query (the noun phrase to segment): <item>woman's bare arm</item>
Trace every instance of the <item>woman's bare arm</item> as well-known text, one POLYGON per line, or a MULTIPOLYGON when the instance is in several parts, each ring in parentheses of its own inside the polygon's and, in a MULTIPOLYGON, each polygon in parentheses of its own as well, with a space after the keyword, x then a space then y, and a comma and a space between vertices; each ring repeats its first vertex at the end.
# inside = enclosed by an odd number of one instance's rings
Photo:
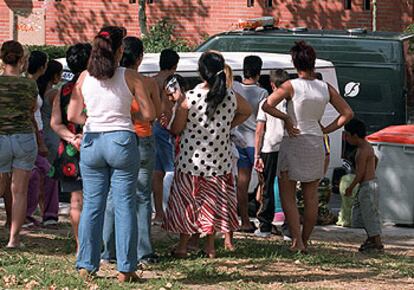
POLYGON ((275 117, 283 120, 285 128, 290 136, 296 136, 300 133, 299 129, 295 128, 288 114, 286 114, 276 108, 276 106, 280 103, 285 99, 289 100, 293 94, 293 88, 290 81, 287 81, 281 85, 278 89, 271 94, 263 104, 262 109, 267 113, 275 117))
POLYGON ((332 122, 327 126, 325 128, 321 128, 324 134, 328 134, 334 131, 335 131, 345 125, 348 121, 352 119, 354 114, 352 110, 348 104, 332 86, 328 84, 329 91, 330 97, 330 102, 333 106, 339 113, 340 115, 332 122))
POLYGON ((84 80, 87 72, 85 70, 80 76, 73 89, 70 101, 68 107, 67 115, 69 121, 78 124, 82 125, 85 124, 86 120, 86 115, 84 112, 84 100, 81 89, 84 80))
POLYGON ((231 128, 233 128, 241 124, 249 118, 253 111, 249 103, 240 95, 236 93, 235 92, 237 105, 235 115, 233 119, 231 124, 231 128))
POLYGON ((60 106, 60 98, 56 97, 53 103, 51 119, 50 127, 58 134, 60 138, 70 143, 75 142, 76 139, 81 137, 80 136, 73 133, 63 124, 62 119, 62 114, 60 106))

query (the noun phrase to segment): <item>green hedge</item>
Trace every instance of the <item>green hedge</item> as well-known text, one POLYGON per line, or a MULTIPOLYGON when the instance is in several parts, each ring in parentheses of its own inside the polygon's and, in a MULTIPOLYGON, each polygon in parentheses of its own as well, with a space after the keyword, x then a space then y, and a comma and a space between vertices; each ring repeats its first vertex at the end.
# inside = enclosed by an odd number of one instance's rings
MULTIPOLYGON (((189 46, 185 40, 178 38, 173 37, 174 30, 174 26, 166 19, 162 19, 155 25, 150 29, 148 34, 142 37, 146 53, 153 53, 160 52, 166 48, 170 48, 180 52, 192 51, 193 47, 189 46)), ((69 46, 59 46, 45 45, 41 46, 37 45, 32 45, 28 47, 30 51, 39 50, 47 53, 50 59, 63 58, 69 46)))
POLYGON ((64 58, 66 55, 66 50, 67 50, 69 46, 59 46, 45 45, 41 46, 37 45, 30 45, 32 46, 28 46, 28 47, 30 51, 39 50, 44 52, 48 54, 49 58, 49 59, 64 58))
POLYGON ((185 40, 178 38, 174 38, 173 35, 175 27, 165 18, 164 18, 151 27, 147 35, 144 35, 142 38, 144 44, 145 52, 152 53, 161 52, 164 48, 169 48, 179 52, 183 52, 190 51, 193 49, 185 40))

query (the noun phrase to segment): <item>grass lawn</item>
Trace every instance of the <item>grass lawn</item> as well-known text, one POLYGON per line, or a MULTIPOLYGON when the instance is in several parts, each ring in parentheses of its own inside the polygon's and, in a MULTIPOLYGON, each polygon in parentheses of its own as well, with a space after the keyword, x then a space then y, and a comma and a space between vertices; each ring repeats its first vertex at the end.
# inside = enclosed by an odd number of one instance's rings
POLYGON ((218 258, 213 260, 203 258, 196 254, 185 260, 175 260, 168 256, 169 248, 176 242, 175 238, 167 235, 158 229, 154 229, 153 233, 155 248, 161 256, 161 262, 142 271, 143 282, 123 285, 116 282, 116 273, 114 265, 104 265, 99 272, 97 277, 90 281, 81 280, 74 269, 75 260, 74 251, 75 245, 70 236, 70 224, 61 222, 59 229, 38 229, 27 232, 23 238, 26 248, 20 251, 4 249, 7 239, 6 230, 0 226, 0 289, 280 289, 414 289, 414 257, 412 251, 397 244, 386 247, 386 253, 379 255, 364 255, 357 252, 359 239, 351 243, 334 233, 332 238, 314 240, 310 253, 304 256, 290 253, 281 238, 276 236, 269 240, 259 239, 249 235, 236 235, 237 252, 228 252, 223 249, 222 241, 218 239, 218 258))

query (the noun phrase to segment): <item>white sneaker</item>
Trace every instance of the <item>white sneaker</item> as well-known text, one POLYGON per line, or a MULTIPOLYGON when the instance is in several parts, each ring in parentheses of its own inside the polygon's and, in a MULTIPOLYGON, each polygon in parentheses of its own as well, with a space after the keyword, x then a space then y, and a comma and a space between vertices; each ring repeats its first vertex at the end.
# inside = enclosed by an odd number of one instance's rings
POLYGON ((286 241, 292 241, 292 238, 286 235, 283 235, 283 240, 286 241))
POLYGON ((254 233, 255 236, 258 237, 263 238, 267 238, 271 237, 271 232, 261 232, 260 229, 256 229, 254 233))

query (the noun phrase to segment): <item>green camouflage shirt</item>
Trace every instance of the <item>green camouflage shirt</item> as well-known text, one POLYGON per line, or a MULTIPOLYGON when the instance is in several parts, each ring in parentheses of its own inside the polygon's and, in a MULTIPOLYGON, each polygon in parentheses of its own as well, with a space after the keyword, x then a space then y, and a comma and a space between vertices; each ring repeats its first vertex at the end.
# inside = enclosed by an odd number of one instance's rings
POLYGON ((30 133, 34 132, 33 119, 33 114, 36 103, 38 92, 37 85, 35 81, 23 77, 7 76, 0 76, 0 135, 8 135, 22 133, 30 133))

